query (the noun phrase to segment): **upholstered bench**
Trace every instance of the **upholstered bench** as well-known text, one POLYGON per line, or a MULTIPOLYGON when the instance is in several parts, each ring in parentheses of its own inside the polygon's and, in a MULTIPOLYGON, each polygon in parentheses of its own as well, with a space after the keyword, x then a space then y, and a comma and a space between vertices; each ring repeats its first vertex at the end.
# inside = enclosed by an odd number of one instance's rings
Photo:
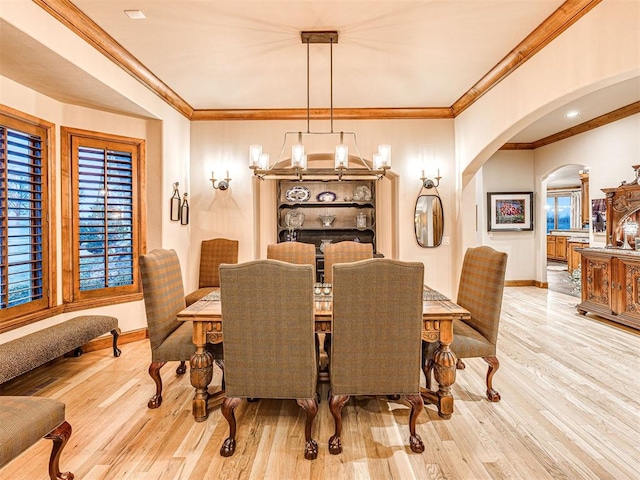
POLYGON ((61 323, 24 336, 0 345, 0 384, 72 351, 78 356, 82 353, 81 346, 99 336, 110 332, 113 336, 113 353, 117 358, 121 353, 117 346, 117 342, 120 331, 117 317, 98 315, 86 315, 77 317, 61 323))
POLYGON ((65 419, 65 404, 57 400, 40 397, 18 396, 0 396, 0 469, 43 437, 53 441, 53 446, 49 462, 49 475, 51 480, 70 480, 74 478, 73 474, 69 472, 60 473, 59 464, 61 453, 71 434, 71 426, 65 419))

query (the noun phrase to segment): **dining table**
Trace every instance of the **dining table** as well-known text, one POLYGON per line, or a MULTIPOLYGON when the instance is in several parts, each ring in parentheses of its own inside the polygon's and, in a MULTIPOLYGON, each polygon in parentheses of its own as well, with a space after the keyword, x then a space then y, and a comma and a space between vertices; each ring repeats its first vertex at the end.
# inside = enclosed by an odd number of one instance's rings
MULTIPOLYGON (((421 387, 421 395, 425 403, 437 405, 439 417, 449 419, 453 413, 454 401, 451 390, 455 381, 457 357, 450 347, 453 337, 453 322, 470 318, 471 313, 435 290, 425 286, 423 291, 422 340, 429 342, 439 341, 439 346, 434 355, 434 378, 438 385, 438 390, 428 390, 421 387)), ((192 411, 195 421, 201 422, 207 419, 209 408, 221 403, 225 393, 222 389, 212 394, 208 391, 213 375, 213 357, 206 349, 207 344, 215 344, 223 342, 223 327, 224 323, 219 290, 215 290, 178 313, 177 318, 181 321, 191 321, 193 325, 193 342, 196 349, 190 360, 190 379, 195 392, 192 404, 192 411)), ((332 298, 329 287, 325 284, 319 288, 315 287, 314 304, 315 332, 321 334, 331 333, 332 319, 332 298)))

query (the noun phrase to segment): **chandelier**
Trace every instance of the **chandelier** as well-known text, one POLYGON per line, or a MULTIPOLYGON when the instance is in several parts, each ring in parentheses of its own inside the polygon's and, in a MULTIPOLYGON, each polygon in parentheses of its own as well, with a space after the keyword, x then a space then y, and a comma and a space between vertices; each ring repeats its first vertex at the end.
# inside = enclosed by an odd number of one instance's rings
MULTIPOLYGON (((314 178, 333 177, 344 178, 357 177, 382 178, 391 165, 391 146, 386 144, 379 145, 378 150, 372 157, 372 162, 366 162, 359 152, 355 133, 343 131, 335 132, 333 126, 333 43, 338 44, 338 31, 301 31, 301 37, 302 43, 307 45, 307 132, 299 131, 285 132, 282 148, 278 157, 275 162, 271 165, 269 153, 264 152, 261 145, 250 145, 249 152, 249 165, 256 176, 262 179, 269 178, 297 178, 301 180, 306 176, 314 178), (330 44, 330 131, 311 132, 310 127, 310 95, 309 62, 310 48, 311 43, 330 44), (333 156, 334 168, 308 168, 308 158, 303 141, 304 136, 320 136, 322 135, 339 137, 339 142, 335 147, 335 152, 333 156), (290 159, 283 157, 289 138, 295 136, 297 142, 292 145, 290 159), (350 138, 354 146, 356 155, 349 155, 349 145, 344 141, 350 138)), ((308 154, 313 159, 332 160, 325 154, 308 154)))

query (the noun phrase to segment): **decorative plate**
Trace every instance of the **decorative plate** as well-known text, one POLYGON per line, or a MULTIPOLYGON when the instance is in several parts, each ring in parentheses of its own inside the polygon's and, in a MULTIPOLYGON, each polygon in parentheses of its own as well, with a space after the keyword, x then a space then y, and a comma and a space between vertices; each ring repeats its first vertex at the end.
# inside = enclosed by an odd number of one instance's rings
POLYGON ((336 194, 330 191, 326 191, 319 194, 316 197, 319 202, 332 202, 336 200, 336 194))
POLYGON ((285 197, 288 201, 293 202, 304 202, 310 199, 310 193, 309 189, 303 186, 294 186, 286 191, 285 197))
POLYGON ((288 228, 299 228, 303 225, 305 217, 303 212, 299 209, 295 209, 288 212, 285 216, 285 223, 288 228))

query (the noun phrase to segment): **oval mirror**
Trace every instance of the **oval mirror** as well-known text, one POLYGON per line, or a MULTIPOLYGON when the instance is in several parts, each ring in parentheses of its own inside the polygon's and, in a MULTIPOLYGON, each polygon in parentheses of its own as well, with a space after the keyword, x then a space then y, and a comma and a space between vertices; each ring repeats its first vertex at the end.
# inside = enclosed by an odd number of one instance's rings
POLYGON ((416 202, 414 218, 416 241, 423 248, 434 247, 441 245, 444 227, 444 218, 441 198, 437 195, 420 195, 416 202))

